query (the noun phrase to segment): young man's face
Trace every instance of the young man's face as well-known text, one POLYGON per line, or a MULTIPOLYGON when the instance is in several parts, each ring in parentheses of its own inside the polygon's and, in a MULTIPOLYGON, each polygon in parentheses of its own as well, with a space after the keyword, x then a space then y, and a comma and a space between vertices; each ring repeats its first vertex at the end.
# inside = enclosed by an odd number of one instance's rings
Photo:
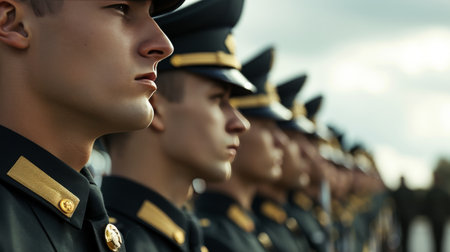
POLYGON ((293 189, 305 186, 309 183, 309 178, 308 174, 309 170, 309 160, 305 157, 304 152, 305 148, 308 148, 307 143, 302 133, 292 130, 284 130, 285 133, 289 138, 283 149, 284 154, 283 157, 282 173, 282 177, 278 183, 283 187, 293 189))
POLYGON ((36 18, 29 6, 24 22, 25 28, 29 31, 30 45, 26 52, 29 65, 27 78, 31 88, 47 105, 72 122, 83 123, 102 134, 106 133, 143 128, 149 125, 153 117, 153 110, 148 100, 156 88, 154 81, 158 62, 173 52, 171 43, 149 15, 152 1, 113 1, 97 0, 93 1, 77 0, 66 0, 60 9, 54 13, 36 18))
POLYGON ((273 182, 280 178, 282 171, 281 167, 283 158, 282 144, 286 144, 284 142, 286 137, 283 132, 279 129, 274 120, 258 118, 248 118, 251 124, 251 129, 240 137, 241 145, 233 165, 233 175, 241 176, 259 183, 269 182, 273 182))
POLYGON ((181 102, 167 102, 161 103, 164 107, 164 113, 165 129, 163 133, 163 148, 171 160, 185 168, 187 173, 194 177, 202 178, 208 181, 222 181, 228 178, 231 172, 231 163, 234 159, 239 143, 238 136, 249 128, 249 122, 235 109, 229 103, 230 90, 228 86, 193 74, 187 73, 183 79, 184 85, 184 94, 181 102))

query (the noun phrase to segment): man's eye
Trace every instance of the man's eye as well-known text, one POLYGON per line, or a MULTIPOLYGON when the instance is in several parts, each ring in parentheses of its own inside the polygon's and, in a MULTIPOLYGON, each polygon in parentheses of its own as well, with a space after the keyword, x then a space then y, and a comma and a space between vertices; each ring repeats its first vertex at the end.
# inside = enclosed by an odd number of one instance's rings
POLYGON ((106 8, 112 8, 126 15, 126 13, 127 15, 130 8, 128 5, 124 4, 114 4, 116 5, 111 5, 106 8))
POLYGON ((220 93, 212 95, 210 97, 211 100, 215 100, 220 101, 224 100, 225 96, 225 94, 223 93, 220 93))

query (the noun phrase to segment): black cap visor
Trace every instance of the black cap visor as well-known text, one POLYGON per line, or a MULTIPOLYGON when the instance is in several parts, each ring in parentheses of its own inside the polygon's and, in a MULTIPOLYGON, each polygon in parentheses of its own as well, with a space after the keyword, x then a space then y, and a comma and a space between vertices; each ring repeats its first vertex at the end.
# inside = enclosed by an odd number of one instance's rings
POLYGON ((225 82, 233 85, 232 88, 232 96, 246 95, 254 93, 256 90, 255 86, 249 82, 239 70, 232 68, 210 67, 186 67, 185 70, 203 76, 213 79, 225 82))
POLYGON ((272 119, 278 121, 286 121, 291 119, 292 117, 292 113, 278 102, 274 102, 267 106, 262 107, 244 108, 239 108, 239 110, 244 116, 253 117, 272 119))
POLYGON ((314 123, 309 120, 305 117, 299 117, 295 119, 288 121, 282 121, 278 122, 279 127, 283 129, 288 129, 298 131, 305 134, 312 135, 314 134, 316 130, 315 127, 314 123))
POLYGON ((181 6, 184 2, 186 0, 154 0, 153 2, 154 6, 154 10, 153 11, 152 16, 155 17, 168 13, 176 9, 181 6))

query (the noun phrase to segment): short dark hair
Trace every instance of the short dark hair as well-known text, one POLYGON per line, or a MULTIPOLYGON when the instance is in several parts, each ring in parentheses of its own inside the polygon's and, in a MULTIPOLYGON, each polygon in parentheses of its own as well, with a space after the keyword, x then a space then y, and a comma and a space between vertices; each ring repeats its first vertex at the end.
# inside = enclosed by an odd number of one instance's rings
POLYGON ((61 7, 64 0, 18 0, 29 5, 30 5, 34 12, 36 16, 41 17, 49 13, 54 13, 61 7))

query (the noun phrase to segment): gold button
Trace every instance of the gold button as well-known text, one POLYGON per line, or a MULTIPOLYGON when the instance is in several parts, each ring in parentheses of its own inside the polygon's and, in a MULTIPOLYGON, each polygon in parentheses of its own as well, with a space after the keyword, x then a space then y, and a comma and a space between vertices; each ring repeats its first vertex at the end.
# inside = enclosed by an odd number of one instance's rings
POLYGON ((62 212, 66 214, 69 214, 73 212, 75 208, 75 205, 73 201, 69 199, 63 199, 59 202, 59 206, 62 212))
POLYGON ((209 251, 206 246, 202 246, 201 248, 201 252, 209 252, 209 251))
POLYGON ((108 224, 105 229, 105 238, 107 245, 110 250, 115 252, 119 250, 123 242, 119 231, 114 225, 110 224, 108 224))
POLYGON ((286 225, 291 232, 295 232, 299 227, 297 221, 292 217, 291 217, 287 219, 286 224, 286 225))
POLYGON ((267 249, 272 247, 272 243, 270 238, 267 233, 263 232, 262 232, 257 236, 259 237, 257 237, 259 241, 263 246, 263 247, 267 249))
POLYGON ((175 231, 173 234, 173 238, 177 243, 181 245, 182 244, 184 243, 185 239, 183 232, 179 231, 175 231))

